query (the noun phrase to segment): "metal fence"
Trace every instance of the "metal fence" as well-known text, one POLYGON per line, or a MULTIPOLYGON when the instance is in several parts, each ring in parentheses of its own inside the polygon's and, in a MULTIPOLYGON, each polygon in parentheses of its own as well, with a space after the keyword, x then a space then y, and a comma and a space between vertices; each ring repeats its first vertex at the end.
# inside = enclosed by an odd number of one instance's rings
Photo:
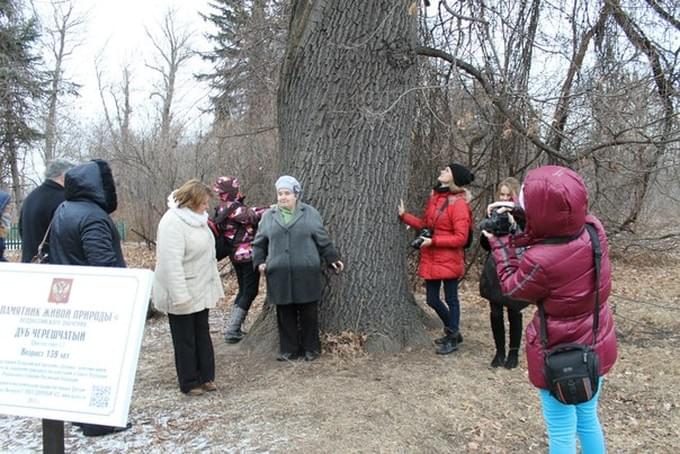
POLYGON ((12 224, 10 228, 9 232, 5 239, 5 246, 7 250, 16 250, 21 249, 21 240, 19 232, 18 224, 12 224))
MULTIPOLYGON (((18 224, 12 224, 10 228, 8 236, 5 239, 5 246, 7 250, 20 250, 22 247, 22 245, 19 228, 18 224)), ((125 221, 120 220, 115 223, 121 238, 121 241, 125 241, 127 234, 127 227, 125 221)))

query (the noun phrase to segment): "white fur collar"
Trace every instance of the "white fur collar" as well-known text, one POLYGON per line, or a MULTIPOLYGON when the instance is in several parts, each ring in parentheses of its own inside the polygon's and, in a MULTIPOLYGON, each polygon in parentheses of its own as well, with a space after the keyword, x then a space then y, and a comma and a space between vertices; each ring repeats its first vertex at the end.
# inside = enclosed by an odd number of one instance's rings
POLYGON ((174 196, 174 191, 167 197, 167 204, 168 208, 187 224, 194 227, 199 227, 207 225, 208 213, 204 212, 200 214, 186 207, 179 208, 174 196))
POLYGON ((199 227, 207 225, 208 215, 206 211, 200 214, 186 207, 181 208, 169 208, 174 213, 187 224, 194 227, 199 227))

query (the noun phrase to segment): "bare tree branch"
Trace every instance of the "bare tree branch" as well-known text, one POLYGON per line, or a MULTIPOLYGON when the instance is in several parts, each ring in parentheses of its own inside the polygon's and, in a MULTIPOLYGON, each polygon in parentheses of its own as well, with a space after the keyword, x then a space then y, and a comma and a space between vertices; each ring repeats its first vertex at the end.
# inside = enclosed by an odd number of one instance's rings
POLYGON ((680 30, 680 21, 667 11, 655 0, 645 0, 661 17, 677 29, 680 30))
POLYGON ((514 129, 527 138, 540 149, 560 161, 567 163, 574 162, 577 158, 568 157, 562 154, 539 139, 535 134, 531 134, 522 124, 517 121, 518 116, 510 111, 498 97, 489 82, 483 74, 473 66, 468 63, 445 52, 434 48, 419 46, 415 52, 419 55, 440 58, 449 62, 473 77, 478 81, 494 105, 499 111, 512 125, 514 129))

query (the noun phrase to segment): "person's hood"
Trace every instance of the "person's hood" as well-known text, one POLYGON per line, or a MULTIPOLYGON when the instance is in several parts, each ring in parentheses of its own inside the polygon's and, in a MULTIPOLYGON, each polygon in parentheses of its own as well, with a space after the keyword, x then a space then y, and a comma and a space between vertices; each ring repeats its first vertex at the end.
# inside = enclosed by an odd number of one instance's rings
POLYGON ((4 191, 0 191, 0 214, 4 212, 5 209, 9 203, 10 199, 10 194, 4 191))
POLYGON ((583 180, 577 173, 570 169, 558 166, 544 166, 528 172, 521 190, 524 210, 526 218, 525 236, 529 243, 548 238, 573 236, 584 228, 588 207, 588 194, 583 180))
POLYGON ((73 167, 65 175, 65 199, 69 201, 89 200, 97 204, 109 214, 114 212, 117 207, 117 197, 115 184, 111 169, 107 162, 98 158, 87 163, 73 167))
POLYGON ((217 179, 213 186, 213 190, 221 201, 226 202, 239 202, 243 203, 245 196, 240 191, 240 181, 237 177, 231 176, 222 176, 217 179))

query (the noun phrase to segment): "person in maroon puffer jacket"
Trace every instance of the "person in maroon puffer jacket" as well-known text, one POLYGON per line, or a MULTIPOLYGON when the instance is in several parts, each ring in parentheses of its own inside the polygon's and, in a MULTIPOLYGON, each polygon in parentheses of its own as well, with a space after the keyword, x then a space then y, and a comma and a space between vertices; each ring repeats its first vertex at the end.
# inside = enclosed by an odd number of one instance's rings
MULTIPOLYGON (((547 321, 548 349, 558 344, 571 342, 591 345, 593 337, 593 314, 596 296, 592 245, 585 227, 586 222, 594 224, 599 236, 602 252, 599 286, 600 304, 598 337, 594 348, 599 358, 601 377, 609 371, 617 358, 617 343, 613 315, 607 302, 611 288, 611 265, 608 254, 608 245, 603 226, 597 218, 587 214, 588 194, 582 178, 572 170, 557 166, 544 166, 528 172, 521 191, 519 203, 524 210, 526 222, 524 233, 514 237, 496 237, 484 231, 492 249, 503 294, 514 299, 543 304, 547 321), (541 244, 548 238, 577 236, 567 243, 541 244), (520 256, 516 250, 522 247, 526 248, 520 256)), ((545 352, 541 342, 539 317, 537 310, 526 330, 526 350, 530 382, 539 389, 549 440, 550 452, 576 452, 575 436, 578 432, 583 452, 596 453, 605 451, 604 438, 597 414, 599 390, 592 400, 576 405, 566 405, 559 402, 548 392, 543 370, 545 352)))
POLYGON ((469 204, 470 194, 462 187, 474 181, 474 175, 460 164, 452 164, 442 169, 437 184, 428 201, 422 219, 405 211, 403 200, 399 203, 398 211, 400 220, 411 227, 420 230, 426 228, 433 232, 431 238, 421 237, 420 258, 418 275, 425 280, 427 304, 432 307, 443 322, 445 335, 434 342, 440 345, 436 351, 439 354, 448 354, 456 351, 462 339, 459 329, 460 309, 458 295, 458 281, 464 274, 464 248, 467 242, 472 221, 472 216, 469 204), (440 288, 443 283, 446 305, 440 300, 440 288))

